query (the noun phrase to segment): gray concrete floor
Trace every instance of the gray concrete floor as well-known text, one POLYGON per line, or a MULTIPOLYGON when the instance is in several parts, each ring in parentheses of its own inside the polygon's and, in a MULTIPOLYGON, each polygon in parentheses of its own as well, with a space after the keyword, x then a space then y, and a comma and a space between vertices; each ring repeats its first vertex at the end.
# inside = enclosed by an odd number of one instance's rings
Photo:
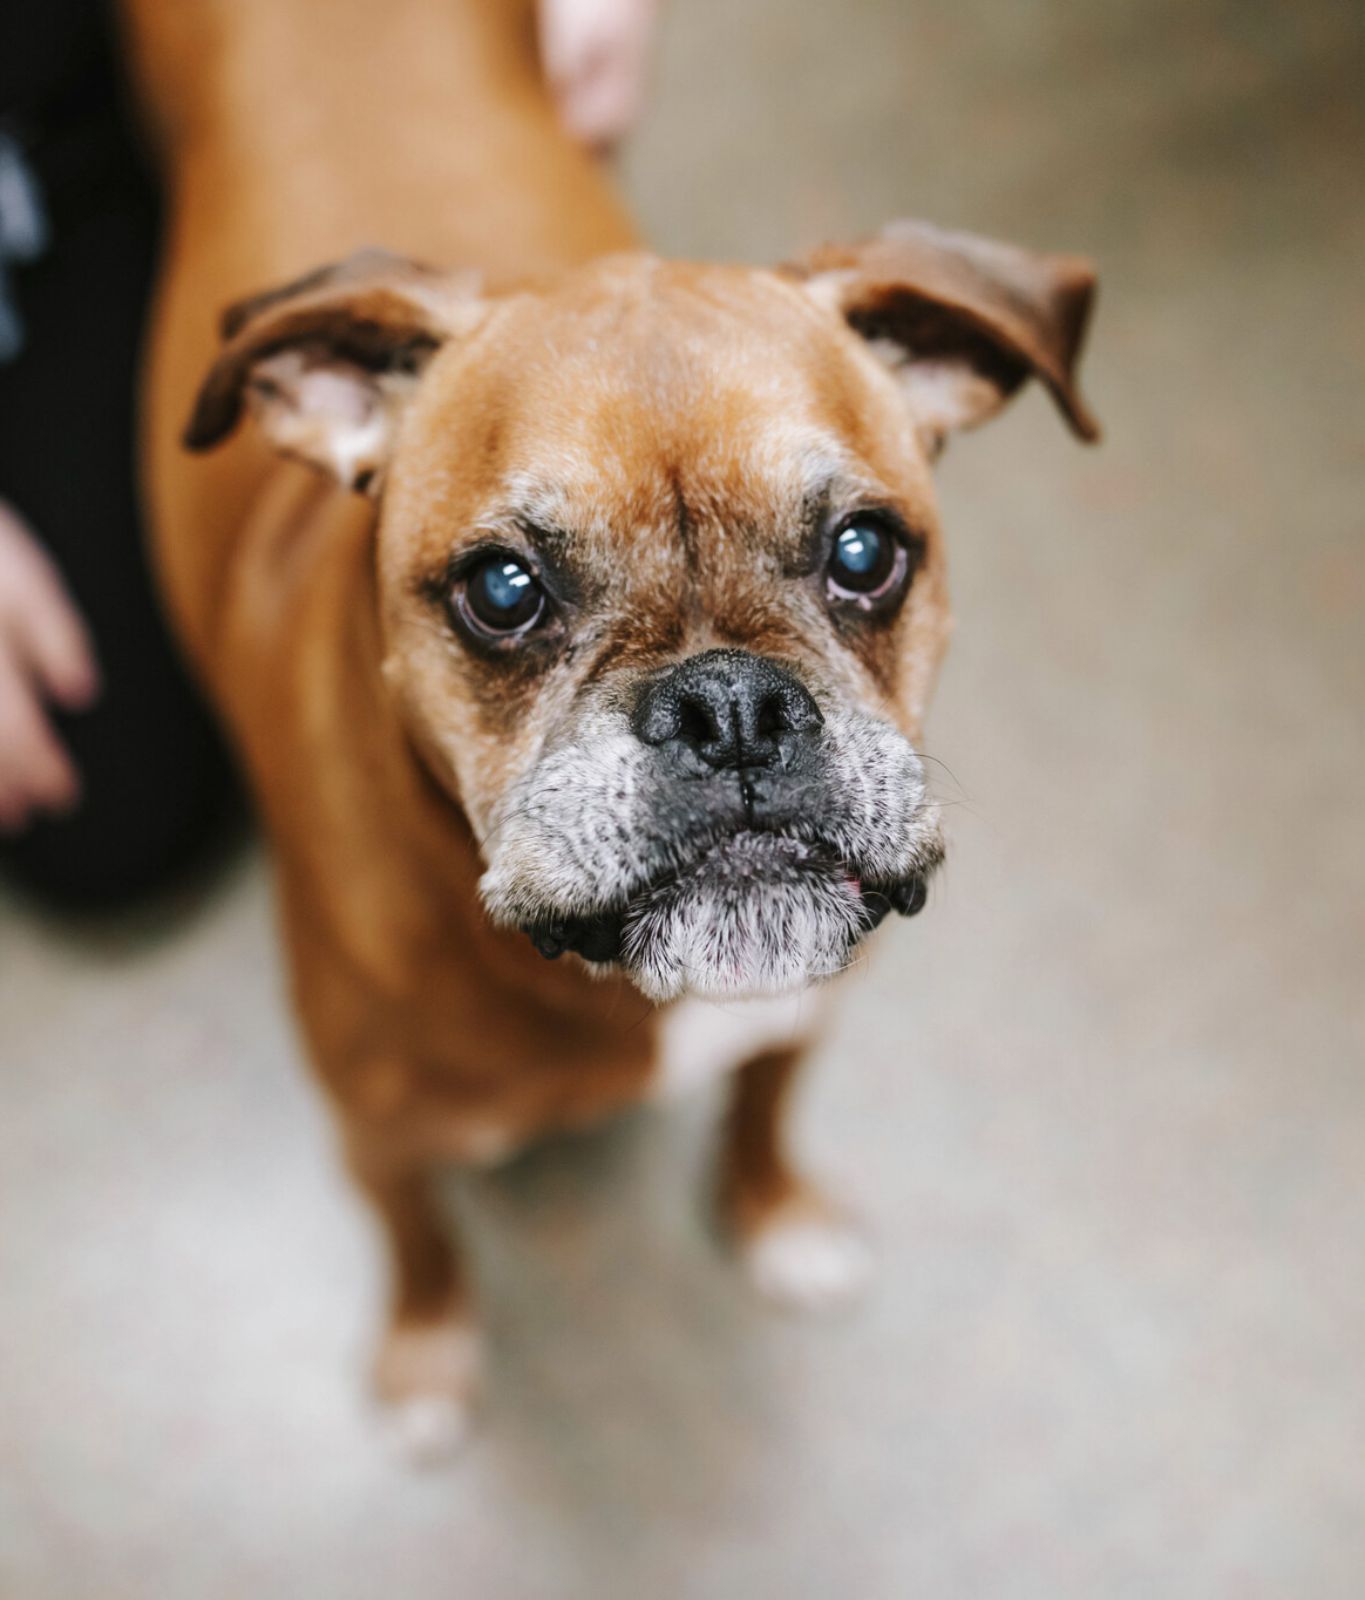
POLYGON ((282 1007, 263 864, 251 858, 207 901, 168 921, 77 937, 0 906, 0 1592, 9 1600, 151 1597, 595 1596, 1356 1597, 1365 1592, 1365 743, 1365 471, 1361 408, 1365 350, 1365 13, 1346 3, 1049 3, 675 0, 658 99, 626 166, 629 188, 661 248, 758 260, 904 212, 1100 256, 1105 284, 1089 373, 1108 442, 1082 454, 1037 397, 950 453, 942 473, 960 627, 930 732, 953 822, 953 863, 929 916, 885 936, 813 1078, 802 1125, 812 1155, 878 1225, 883 1277, 867 1308, 832 1325, 787 1325, 753 1306, 706 1234, 696 1197, 711 1112, 705 1099, 539 1155, 464 1192, 494 1347, 488 1427, 452 1474, 414 1480, 378 1450, 357 1381, 377 1296, 372 1236, 338 1169, 282 1007))

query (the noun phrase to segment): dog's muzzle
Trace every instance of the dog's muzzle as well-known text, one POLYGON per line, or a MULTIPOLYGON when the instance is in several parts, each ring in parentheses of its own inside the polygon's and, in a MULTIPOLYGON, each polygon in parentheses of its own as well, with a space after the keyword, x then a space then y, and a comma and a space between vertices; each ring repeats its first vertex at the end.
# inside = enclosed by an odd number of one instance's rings
MULTIPOLYGON (((818 830, 804 813, 819 786, 824 718, 813 696, 793 674, 772 661, 739 649, 714 649, 684 660, 646 683, 630 721, 635 738, 652 751, 666 784, 672 829, 714 843, 720 821, 729 857, 755 859, 752 893, 763 894, 763 865, 790 872, 802 865, 840 877, 849 897, 850 942, 877 927, 892 910, 909 917, 923 909, 927 896, 927 867, 895 882, 864 884, 849 867, 818 847, 795 844, 818 830)), ((587 915, 522 924, 537 950, 549 960, 571 951, 594 963, 612 963, 627 955, 628 925, 637 908, 628 905, 587 915)), ((664 874, 649 890, 656 901, 696 868, 690 864, 681 874, 664 874)))

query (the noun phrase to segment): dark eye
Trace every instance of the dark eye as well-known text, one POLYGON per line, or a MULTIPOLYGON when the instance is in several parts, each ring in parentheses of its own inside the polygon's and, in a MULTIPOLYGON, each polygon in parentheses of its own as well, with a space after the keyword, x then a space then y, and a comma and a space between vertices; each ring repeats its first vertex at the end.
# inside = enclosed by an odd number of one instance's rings
POLYGON ((463 609, 475 628, 487 634, 506 636, 528 632, 541 620, 546 608, 545 593, 536 577, 521 560, 508 554, 496 554, 481 562, 470 571, 463 584, 463 609))
POLYGON ((838 598, 877 599, 891 592, 904 577, 908 564, 905 549, 891 533, 871 520, 859 520, 849 524, 836 535, 827 568, 827 580, 832 595, 838 598))

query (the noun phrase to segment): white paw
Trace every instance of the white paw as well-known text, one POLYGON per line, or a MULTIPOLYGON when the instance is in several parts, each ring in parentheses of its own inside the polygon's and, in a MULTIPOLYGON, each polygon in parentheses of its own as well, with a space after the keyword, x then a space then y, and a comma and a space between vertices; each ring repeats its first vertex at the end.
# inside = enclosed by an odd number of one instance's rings
POLYGON ((462 1450, 471 1432, 479 1372, 478 1337, 468 1322, 454 1318, 427 1324, 403 1325, 389 1329, 380 1350, 375 1369, 376 1391, 385 1408, 386 1433, 397 1456, 411 1465, 429 1467, 448 1461, 462 1450))
POLYGON ((774 1218, 743 1245, 743 1259, 752 1283, 766 1299, 784 1308, 801 1311, 820 1311, 842 1306, 857 1298, 870 1283, 875 1258, 866 1239, 853 1225, 836 1217, 807 1214, 774 1218))
POLYGON ((392 1454, 402 1464, 422 1469, 438 1467, 454 1459, 463 1451, 472 1430, 472 1409, 468 1403, 447 1395, 421 1395, 386 1405, 384 1424, 386 1440, 392 1454))

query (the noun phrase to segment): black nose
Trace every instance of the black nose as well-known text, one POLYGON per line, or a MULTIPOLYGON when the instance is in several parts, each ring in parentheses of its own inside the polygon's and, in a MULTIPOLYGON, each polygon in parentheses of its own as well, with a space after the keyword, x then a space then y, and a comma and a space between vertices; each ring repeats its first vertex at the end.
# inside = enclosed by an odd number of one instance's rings
POLYGON ((634 720, 635 733, 645 743, 657 746, 673 744, 690 748, 714 769, 763 767, 773 762, 784 745, 783 735, 805 735, 824 721, 811 695, 792 675, 768 660, 739 649, 714 649, 692 657, 653 680, 640 700, 634 720))

